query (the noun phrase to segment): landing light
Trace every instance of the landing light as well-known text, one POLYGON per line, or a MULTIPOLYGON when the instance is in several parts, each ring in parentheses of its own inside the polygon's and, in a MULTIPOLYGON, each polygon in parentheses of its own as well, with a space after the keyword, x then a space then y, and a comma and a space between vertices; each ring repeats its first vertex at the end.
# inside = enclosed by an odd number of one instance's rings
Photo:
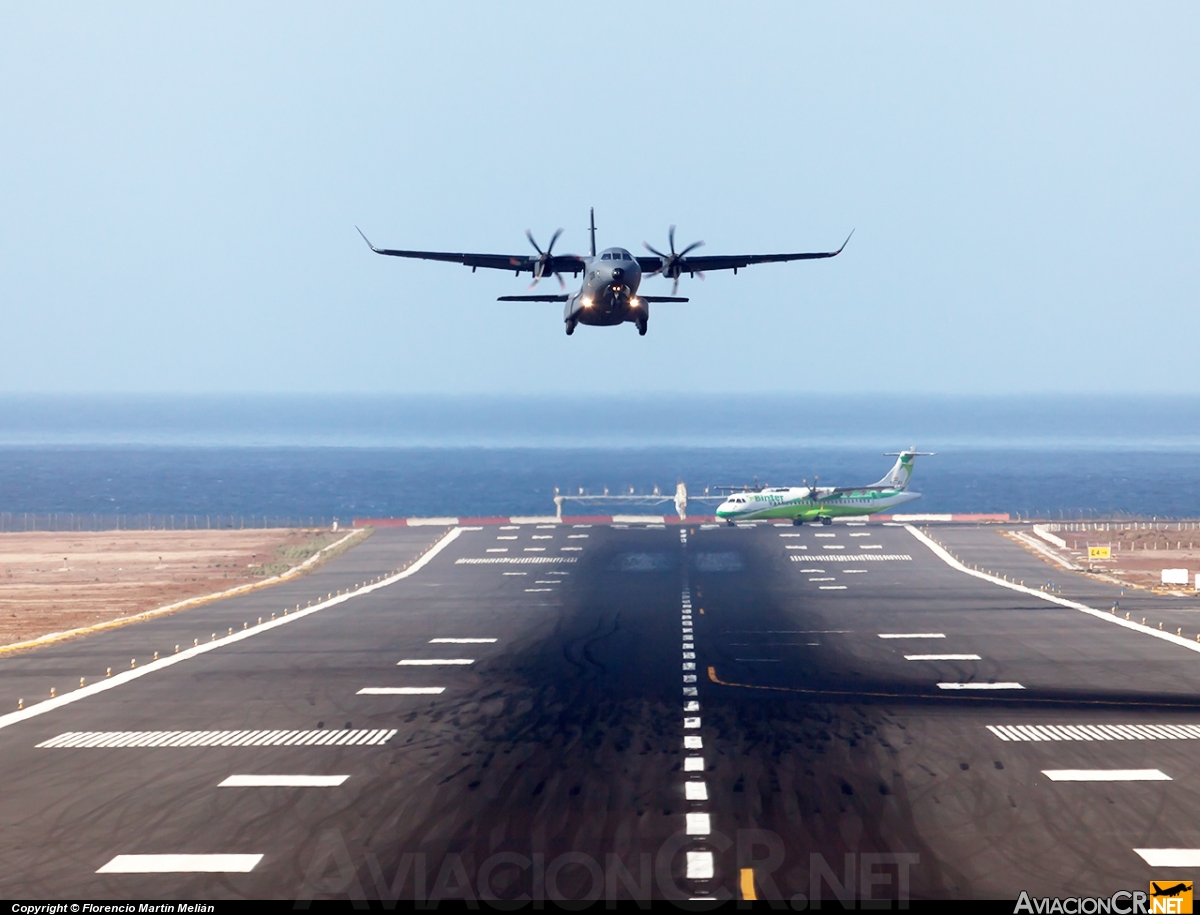
POLYGON ((591 297, 585 297, 581 300, 583 307, 588 308, 592 307, 593 303, 591 297))
POLYGON ((640 301, 636 297, 630 298, 630 307, 635 308, 639 307, 640 301))

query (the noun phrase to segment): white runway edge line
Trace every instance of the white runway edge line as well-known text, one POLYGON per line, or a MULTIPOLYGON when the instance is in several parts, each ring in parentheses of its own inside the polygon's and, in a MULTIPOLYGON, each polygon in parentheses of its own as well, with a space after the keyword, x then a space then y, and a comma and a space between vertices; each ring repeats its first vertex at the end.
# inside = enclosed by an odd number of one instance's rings
POLYGON ((1154 629, 1083 604, 999 578, 967 567, 959 562, 942 547, 909 523, 904 528, 951 567, 973 577, 1064 607, 1088 614, 1098 619, 1172 643, 1191 651, 1200 653, 1200 642, 1193 642, 1171 633, 1154 629))
POLYGON ((350 775, 269 775, 235 774, 220 782, 216 787, 337 787, 349 779, 350 775))
POLYGON ((117 855, 95 872, 100 874, 191 873, 249 873, 262 860, 263 854, 161 854, 131 855, 117 855))
POLYGON ((0 729, 22 722, 99 693, 115 688, 131 681, 198 656, 296 621, 321 610, 347 601, 355 597, 381 589, 415 574, 451 543, 461 535, 463 528, 454 528, 407 568, 374 584, 328 599, 312 606, 255 626, 211 642, 207 642, 120 673, 52 699, 45 700, 21 710, 0 715, 0 729))
POLYGON ((67 732, 38 744, 35 748, 131 748, 177 747, 310 746, 379 746, 385 744, 398 732, 394 729, 310 729, 306 730, 180 731, 135 731, 67 732))
POLYGON ((1139 770, 1042 770, 1042 773, 1053 781, 1092 782, 1125 781, 1171 781, 1171 777, 1157 769, 1141 769, 1139 770))

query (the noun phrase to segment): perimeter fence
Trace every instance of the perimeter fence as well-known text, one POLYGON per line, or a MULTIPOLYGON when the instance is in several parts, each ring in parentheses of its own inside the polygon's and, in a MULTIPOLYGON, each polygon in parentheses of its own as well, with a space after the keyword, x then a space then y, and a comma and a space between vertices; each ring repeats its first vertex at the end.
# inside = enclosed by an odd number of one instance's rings
POLYGON ((190 530, 268 528, 328 528, 340 519, 322 516, 295 517, 219 514, 164 514, 38 513, 0 512, 0 532, 44 531, 49 532, 137 530, 190 530))

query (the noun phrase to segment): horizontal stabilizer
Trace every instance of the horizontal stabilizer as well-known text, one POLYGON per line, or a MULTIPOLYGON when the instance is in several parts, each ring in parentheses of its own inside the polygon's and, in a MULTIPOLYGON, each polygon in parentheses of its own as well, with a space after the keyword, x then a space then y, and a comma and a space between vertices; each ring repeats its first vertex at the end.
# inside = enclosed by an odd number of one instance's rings
POLYGON ((690 300, 686 297, 662 296, 640 296, 638 297, 649 303, 687 302, 690 300))
POLYGON ((567 302, 568 296, 564 294, 562 295, 528 295, 506 296, 498 297, 497 301, 544 302, 567 302))

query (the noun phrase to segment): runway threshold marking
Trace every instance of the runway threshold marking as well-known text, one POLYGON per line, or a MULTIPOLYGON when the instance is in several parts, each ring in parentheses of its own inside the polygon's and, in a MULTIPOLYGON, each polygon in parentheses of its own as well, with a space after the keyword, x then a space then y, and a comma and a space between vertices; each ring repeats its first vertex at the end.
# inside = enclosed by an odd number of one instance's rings
POLYGON ((1200 725, 1191 724, 1173 725, 1152 724, 1142 725, 988 725, 987 729, 1001 740, 1019 742, 1133 740, 1165 740, 1200 739, 1200 725))
POLYGON ((191 873, 249 873, 263 859, 263 854, 125 854, 116 856, 95 872, 99 874, 191 873))
POLYGON ((1141 857, 1149 865, 1154 867, 1194 868, 1200 867, 1200 848, 1136 848, 1132 850, 1141 857))
POLYGON ((445 692, 445 687, 364 687, 357 691, 356 695, 439 695, 445 692))
MULTIPOLYGON (((1126 620, 1113 613, 1103 612, 1087 605, 996 577, 967 567, 954 558, 947 550, 910 524, 904 524, 905 529, 950 567, 980 580, 1093 616, 1098 619, 1169 642, 1200 654, 1200 641, 1194 642, 1168 632, 1141 625, 1131 620, 1126 620)), ((861 555, 860 559, 869 558, 861 555)))
POLYGON ((268 775, 234 774, 221 781, 217 787, 337 787, 349 779, 350 775, 268 775))
POLYGON ((311 607, 299 610, 244 630, 236 630, 233 634, 183 650, 176 654, 168 655, 137 668, 133 668, 54 698, 45 700, 18 711, 0 715, 0 730, 108 690, 113 689, 154 672, 167 668, 206 653, 253 637, 257 635, 297 621, 322 610, 345 602, 359 596, 374 592, 416 574, 463 533, 464 528, 454 527, 406 569, 375 583, 317 603, 311 607))
POLYGON ((1157 769, 1119 770, 1089 770, 1069 769, 1067 770, 1042 770, 1042 774, 1054 781, 1089 782, 1130 781, 1172 781, 1171 777, 1157 769))
POLYGON ((204 747, 221 746, 232 747, 255 746, 344 746, 348 745, 377 746, 385 744, 398 732, 394 729, 305 729, 307 730, 181 731, 68 732, 35 745, 35 748, 123 748, 204 747))

